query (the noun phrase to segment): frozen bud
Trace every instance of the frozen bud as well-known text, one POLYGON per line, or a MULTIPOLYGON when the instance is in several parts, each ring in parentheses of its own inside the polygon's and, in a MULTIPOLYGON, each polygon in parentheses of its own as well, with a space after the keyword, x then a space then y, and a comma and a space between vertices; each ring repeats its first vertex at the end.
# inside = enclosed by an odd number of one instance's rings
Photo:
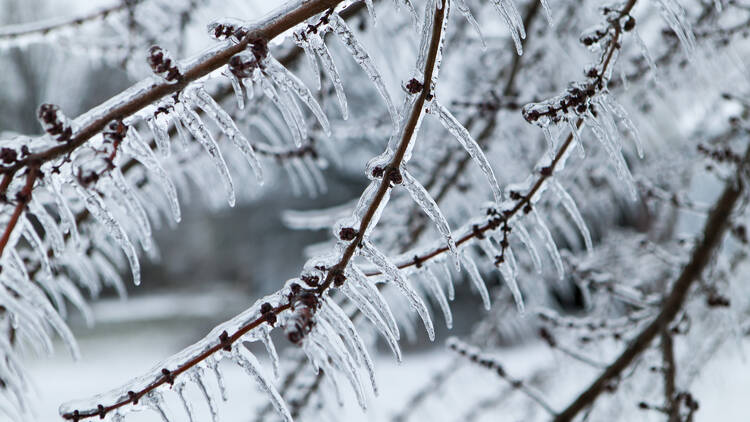
POLYGON ((208 26, 208 31, 210 36, 218 40, 231 39, 238 41, 245 37, 248 32, 248 28, 245 22, 241 20, 229 18, 224 18, 211 22, 208 26))
POLYGON ((117 144, 121 143, 126 135, 128 130, 128 126, 124 125, 121 120, 113 120, 108 124, 103 131, 103 137, 105 141, 113 144, 117 144))
POLYGON ((175 83, 182 79, 182 74, 176 62, 167 51, 158 46, 151 46, 147 59, 149 65, 154 73, 161 77, 166 81, 171 83, 175 83))
POLYGON ((69 119, 65 116, 57 105, 51 104, 42 104, 38 110, 38 118, 45 132, 54 137, 60 142, 68 142, 72 136, 72 131, 69 119))
POLYGON ((259 62, 255 56, 247 52, 242 52, 230 58, 228 66, 230 72, 240 79, 251 77, 254 70, 259 67, 259 62))

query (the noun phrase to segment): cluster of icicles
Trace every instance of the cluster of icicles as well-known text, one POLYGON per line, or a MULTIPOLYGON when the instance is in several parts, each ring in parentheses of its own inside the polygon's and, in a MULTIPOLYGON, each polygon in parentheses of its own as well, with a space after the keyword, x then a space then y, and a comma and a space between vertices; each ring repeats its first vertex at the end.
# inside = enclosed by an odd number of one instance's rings
MULTIPOLYGON (((57 331, 77 357, 77 343, 64 323, 66 298, 88 316, 89 311, 75 281, 95 297, 105 284, 125 294, 119 271, 129 267, 136 285, 140 282, 139 247, 154 260, 159 254, 151 238, 153 226, 179 222, 181 213, 178 195, 187 196, 189 180, 217 207, 216 180, 223 185, 225 200, 233 207, 237 197, 230 169, 251 173, 262 184, 262 168, 256 150, 303 145, 311 131, 299 102, 305 104, 326 136, 331 132, 330 122, 308 87, 270 54, 259 57, 250 52, 238 55, 243 62, 259 60, 247 75, 221 70, 187 86, 178 96, 147 107, 124 121, 128 129, 113 167, 90 188, 81 187, 75 173, 105 142, 100 134, 62 163, 45 162, 31 200, 1 257, 0 298, 19 341, 43 353, 51 353, 50 330, 57 331), (248 119, 275 146, 249 142, 233 118, 207 91, 207 80, 229 78, 240 110, 251 100, 272 102, 281 116, 274 121, 290 133, 293 145, 286 145, 277 128, 257 114, 248 119), (241 154, 225 154, 198 111, 202 111, 241 154), (138 132, 136 124, 145 125, 153 136, 155 149, 138 132), (128 159, 141 165, 121 171, 128 159), (94 221, 78 221, 80 213, 88 213, 94 221), (171 142, 170 126, 182 142, 171 142), (30 275, 30 262, 39 264, 30 275)), ((455 137, 487 179, 497 210, 514 206, 499 185, 488 159, 470 132, 432 95, 418 111, 419 117, 411 139, 404 140, 406 125, 420 95, 408 92, 400 110, 394 104, 372 59, 336 10, 312 33, 307 23, 299 25, 294 37, 317 75, 321 64, 335 89, 342 116, 346 119, 348 114, 342 79, 322 36, 327 32, 334 32, 371 81, 385 103, 395 127, 384 153, 369 162, 365 173, 371 181, 350 216, 334 225, 335 235, 344 227, 358 227, 382 182, 376 172, 391 163, 397 148, 403 141, 409 146, 400 164, 401 185, 436 226, 443 240, 418 251, 417 256, 438 256, 420 265, 413 265, 414 252, 390 258, 371 242, 369 235, 387 204, 391 189, 379 204, 355 253, 372 265, 366 269, 350 262, 345 270, 346 282, 338 290, 349 299, 383 336, 399 360, 399 324, 374 283, 394 283, 422 320, 430 338, 434 339, 434 325, 419 289, 438 303, 448 328, 453 324, 449 303, 454 294, 447 257, 439 250, 447 245, 455 270, 465 270, 488 309, 491 299, 468 244, 477 245, 488 256, 504 255, 507 263, 498 267, 520 310, 524 303, 516 279, 518 268, 514 254, 499 232, 490 231, 458 246, 456 239, 469 238, 479 220, 452 231, 437 203, 407 168, 422 118, 432 115, 455 137)), ((377 391, 371 358, 349 316, 330 298, 331 288, 324 293, 311 331, 301 344, 314 368, 323 370, 334 385, 341 374, 365 407, 364 369, 373 390, 377 391)), ((192 421, 192 406, 184 397, 185 386, 193 383, 204 395, 215 421, 218 417, 216 400, 207 386, 207 373, 214 374, 225 398, 218 362, 227 357, 253 377, 286 421, 292 418, 273 382, 243 342, 261 341, 268 350, 274 373, 278 375, 278 358, 268 332, 273 328, 265 323, 189 369, 170 383, 192 421)), ((100 406, 128 401, 129 393, 141 391, 164 377, 162 369, 173 370, 216 344, 222 332, 233 333, 261 317, 261 304, 284 305, 293 279, 282 291, 260 300, 242 314, 217 327, 202 340, 156 366, 153 371, 109 393, 60 407, 61 414, 70 415, 76 410, 91 415, 100 406)), ((429 89, 434 94, 442 55, 442 39, 446 32, 451 1, 428 1, 424 13, 418 58, 411 79, 422 81, 435 24, 443 26, 429 89), (435 22, 436 11, 443 7, 443 21, 435 22)), ((542 264, 534 236, 542 242, 562 278, 564 266, 551 234, 537 208, 532 209, 534 237, 521 223, 522 215, 511 216, 512 238, 524 244, 539 271, 542 264)), ((599 97, 600 115, 586 120, 614 158, 618 170, 627 176, 614 115, 633 128, 614 101, 603 95, 599 97)), ((27 415, 30 409, 24 399, 28 386, 12 345, 0 339, 1 352, 8 358, 0 361, 0 375, 15 398, 4 409, 9 415, 27 415)), ((74 131, 96 120, 100 114, 133 100, 155 84, 166 82, 155 77, 142 82, 69 123, 74 131)), ((153 389, 138 400, 107 413, 107 417, 117 421, 134 409, 151 408, 168 420, 174 420, 163 404, 162 389, 153 389)), ((572 196, 551 176, 543 186, 550 186, 579 229, 589 249, 591 237, 572 196)), ((300 180, 322 180, 317 164, 307 157, 292 158, 290 167, 300 180)), ((493 1, 508 22, 515 39, 525 34, 512 1, 493 1)), ((310 260, 305 271, 322 266, 329 268, 337 263, 349 242, 340 238, 332 254, 310 260)), ((17 138, 4 144, 12 149, 30 145, 32 152, 48 149, 58 141, 48 136, 37 139, 17 138)), ((250 33, 254 27, 244 22, 224 20, 208 26, 212 34, 218 25, 250 33)), ((544 128, 554 152, 567 128, 544 128)), ((456 7, 478 30, 478 25, 462 0, 456 0, 456 7)), ((20 192, 25 179, 16 176, 7 192, 20 192)), ((179 64, 183 69, 201 61, 206 55, 179 64)), ((527 201, 533 206, 540 198, 544 187, 527 201)), ((578 128, 572 128, 582 152, 578 128)), ((287 324, 286 315, 280 315, 279 325, 287 324)), ((229 35, 227 45, 240 41, 229 35)), ((555 170, 563 170, 564 158, 555 170)), ((414 8, 406 1, 416 20, 414 8)))

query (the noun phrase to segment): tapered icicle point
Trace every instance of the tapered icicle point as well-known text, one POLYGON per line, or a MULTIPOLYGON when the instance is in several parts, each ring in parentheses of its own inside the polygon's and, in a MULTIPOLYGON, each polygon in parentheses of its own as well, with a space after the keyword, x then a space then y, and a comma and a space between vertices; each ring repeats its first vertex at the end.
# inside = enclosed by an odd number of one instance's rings
POLYGON ((558 274, 559 279, 563 279, 565 274, 563 262, 555 241, 548 227, 538 212, 535 206, 532 212, 535 220, 534 227, 541 238, 553 262, 558 274))
POLYGON ((102 225, 110 236, 120 245, 128 260, 132 271, 133 281, 136 286, 140 284, 140 265, 136 250, 121 224, 115 218, 108 209, 101 197, 96 192, 89 192, 76 184, 75 190, 84 203, 86 208, 102 225))
POLYGON ((363 240, 362 243, 361 253, 384 273, 390 280, 394 282, 408 300, 412 308, 416 310, 423 322, 426 330, 431 341, 434 341, 435 335, 433 323, 426 305, 423 300, 419 295, 409 284, 402 274, 398 267, 386 256, 376 248, 367 240, 363 240))
POLYGON ((460 271, 460 265, 458 255, 458 250, 452 235, 450 227, 438 205, 425 188, 404 168, 401 171, 403 181, 403 185, 422 210, 435 224, 447 243, 454 260, 455 265, 457 270, 460 271))
POLYGON ((263 184, 263 174, 261 164, 252 146, 248 140, 237 127, 231 116, 201 87, 191 91, 191 96, 198 106, 213 119, 224 134, 228 137, 235 147, 241 151, 254 172, 259 184, 263 184))
POLYGON ((425 270, 420 272, 426 283, 428 288, 441 310, 442 311, 446 326, 448 329, 452 329, 453 325, 453 319, 452 314, 448 300, 443 291, 440 282, 432 272, 428 270, 425 270))
POLYGON ((502 192, 489 161, 479 145, 466 128, 452 115, 448 109, 436 101, 433 101, 430 110, 436 114, 441 123, 459 142, 486 176, 492 190, 495 202, 499 204, 502 199, 502 192))
POLYGON ((549 178, 547 182, 550 183, 563 206, 575 223, 583 238, 586 249, 590 254, 593 250, 593 244, 590 232, 583 218, 575 201, 568 191, 563 187, 557 179, 549 178))
POLYGON ((468 273, 469 278, 481 297, 485 310, 489 310, 491 306, 490 297, 489 292, 473 259, 467 256, 466 252, 461 254, 461 260, 468 273))
POLYGON ((525 39, 525 29, 518 13, 512 0, 491 0, 491 2, 498 12, 504 19, 511 35, 518 55, 523 55, 523 48, 522 39, 525 39))
POLYGON ((196 112, 192 110, 189 104, 179 104, 176 108, 181 119, 185 126, 202 146, 213 162, 220 174, 227 194, 227 198, 229 205, 233 207, 236 201, 235 196, 235 192, 231 176, 227 165, 220 151, 217 143, 196 112))

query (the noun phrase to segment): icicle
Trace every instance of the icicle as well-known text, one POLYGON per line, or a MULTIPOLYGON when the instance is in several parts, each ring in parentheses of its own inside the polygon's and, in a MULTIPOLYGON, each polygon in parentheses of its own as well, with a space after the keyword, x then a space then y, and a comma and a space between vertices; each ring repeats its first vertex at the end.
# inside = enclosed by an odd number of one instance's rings
MULTIPOLYGON (((498 266, 500 272, 506 285, 509 289, 512 295, 518 311, 522 315, 525 311, 524 300, 515 275, 509 263, 505 262, 498 266)), ((504 253, 504 259, 508 260, 504 253)), ((504 250, 507 254, 508 249, 504 250)))
POLYGON ((687 18, 685 10, 676 0, 658 0, 659 7, 663 18, 675 33, 680 41, 681 46, 688 59, 692 59, 696 46, 695 37, 691 26, 687 18))
POLYGON ((329 299, 322 309, 324 317, 327 317, 328 321, 336 330, 348 347, 360 366, 364 365, 368 373, 372 388, 375 395, 378 394, 373 363, 366 349, 364 342, 357 331, 353 323, 349 317, 334 301, 329 299))
POLYGON ((54 198, 57 209, 60 216, 62 229, 70 234, 75 247, 80 247, 81 241, 75 218, 62 192, 62 185, 60 179, 54 175, 51 176, 50 191, 54 198))
POLYGON ((157 121, 158 117, 154 117, 146 120, 147 125, 152 133, 158 150, 163 157, 168 157, 170 153, 170 141, 166 125, 162 123, 157 121))
POLYGON ((610 115, 605 112, 609 109, 602 107, 598 116, 605 120, 604 125, 595 117, 589 112, 589 123, 592 130, 597 138, 604 147, 607 152, 612 163, 613 163, 619 178, 623 181, 632 200, 637 200, 637 191, 634 179, 622 154, 621 147, 617 139, 613 139, 618 133, 611 133, 616 129, 610 115))
POLYGON ((554 25, 553 20, 553 18, 550 6, 548 0, 540 0, 541 3, 545 12, 545 15, 549 25, 551 27, 554 25))
MULTIPOLYGON (((168 199, 175 222, 181 221, 181 212, 176 188, 170 177, 156 158, 151 150, 138 133, 134 126, 130 126, 128 132, 126 139, 130 142, 123 144, 128 151, 140 162, 142 163, 151 174, 155 175, 157 180, 162 187, 168 199)), ((179 127, 179 123, 175 123, 175 127, 179 127)))
POLYGON ((644 41, 640 36, 637 28, 634 28, 631 32, 634 40, 640 49, 642 55, 649 67, 651 71, 653 78, 657 78, 658 74, 658 69, 656 64, 648 49, 647 45, 644 41))
POLYGON ((389 258, 372 245, 367 239, 362 241, 361 253, 374 264, 390 279, 394 282, 408 300, 413 309, 417 311, 424 324, 430 340, 433 341, 435 336, 433 324, 426 305, 417 292, 413 289, 402 275, 400 270, 391 262, 389 258))
POLYGON ((534 227, 542 239, 546 248, 552 259, 558 274, 559 279, 563 279, 565 274, 563 262, 555 242, 549 229, 544 221, 543 221, 535 206, 532 211, 532 213, 536 221, 534 227))
POLYGON ((430 108, 431 112, 434 110, 443 126, 455 137, 483 172, 488 179, 496 203, 500 203, 502 199, 502 194, 493 170, 487 158, 479 145, 473 138, 465 127, 459 123, 457 119, 451 114, 449 110, 435 100, 430 108))
POLYGON ((523 47, 521 39, 525 39, 525 29, 522 22, 515 17, 519 14, 518 13, 511 0, 490 0, 493 5, 503 18, 513 39, 518 56, 523 54, 523 47))
POLYGON ((107 208, 100 196, 94 192, 88 192, 79 185, 75 185, 76 192, 84 203, 89 212, 102 224, 107 232, 120 246, 128 259, 132 273, 133 281, 136 286, 140 284, 140 266, 136 250, 131 242, 122 226, 114 217, 107 208))
POLYGON ((467 271, 468 275, 474 286, 480 295, 485 309, 489 310, 491 306, 489 293, 484 281, 481 276, 477 267, 473 259, 468 257, 465 252, 461 254, 461 260, 467 271))
POLYGON ((144 250, 151 250, 151 243, 152 229, 146 212, 132 188, 125 179, 119 168, 115 168, 111 172, 113 184, 122 196, 124 200, 124 204, 135 220, 138 229, 142 234, 144 250))
POLYGON ((273 57, 266 58, 266 67, 265 71, 274 81, 278 85, 292 90, 296 95, 312 112, 320 124, 326 136, 331 136, 331 131, 330 124, 326 115, 322 108, 308 87, 295 75, 287 69, 273 57))
POLYGON ((427 216, 434 222, 440 233, 444 238, 454 258, 456 268, 460 271, 460 264, 458 258, 458 250, 452 235, 450 227, 438 205, 428 192, 404 167, 401 170, 403 181, 403 185, 407 190, 413 199, 427 216))
POLYGON ((233 73, 225 70, 222 74, 229 79, 237 105, 239 110, 244 110, 245 104, 246 90, 244 86, 240 80, 233 73))
POLYGON ((93 313, 79 290, 70 280, 65 277, 58 277, 53 281, 59 285, 59 290, 61 290, 65 296, 81 314, 87 327, 90 328, 94 326, 94 318, 93 313))
POLYGON ((442 266, 444 274, 445 281, 448 292, 448 297, 451 302, 455 299, 455 288, 450 270, 448 267, 447 263, 443 262, 442 266))
POLYGON ((263 185, 263 176, 260 162, 252 146, 245 136, 240 132, 232 118, 204 89, 199 87, 190 92, 193 99, 200 108, 213 119, 224 134, 230 139, 234 146, 242 152, 246 160, 253 170, 259 184, 263 185))
POLYGON ((342 113, 342 118, 347 121, 348 117, 348 109, 346 97, 340 75, 327 47, 324 41, 318 34, 314 35, 310 35, 310 44, 320 59, 322 64, 334 86, 342 113))
POLYGON ((214 138, 205 126, 195 111, 193 111, 189 104, 185 104, 179 103, 176 109, 182 121, 193 136, 203 147, 210 157, 222 178, 227 195, 228 203, 232 208, 235 204, 235 194, 232 179, 225 161, 214 138))
POLYGON ((243 346, 235 344, 232 348, 232 352, 233 360, 247 372, 256 382, 260 388, 268 395, 272 405, 278 414, 287 422, 293 422, 292 417, 281 396, 277 390, 269 380, 264 376, 260 370, 260 365, 254 355, 243 346))
POLYGON ((600 101, 608 107, 611 113, 617 117, 631 134, 633 137, 638 156, 642 159, 644 158, 644 151, 640 133, 637 127, 630 118, 628 113, 622 105, 617 102, 610 96, 606 94, 602 94, 600 97, 600 101))
POLYGON ((373 25, 376 26, 377 24, 377 18, 374 7, 373 0, 365 0, 365 4, 368 11, 368 13, 370 17, 373 22, 373 25))
POLYGON ((401 353, 398 344, 398 338, 391 330, 389 326, 377 310, 376 306, 371 303, 358 289, 352 286, 352 282, 350 281, 343 285, 341 290, 347 298, 357 306, 357 307, 381 334, 388 344, 397 360, 401 362, 401 353))
POLYGON ((573 119, 566 119, 568 124, 575 143, 575 146, 578 151, 579 156, 581 159, 585 158, 585 152, 582 141, 580 136, 579 127, 573 119))
MULTIPOLYGON (((44 295, 43 292, 34 286, 25 270, 23 262, 13 249, 10 256, 16 258, 15 263, 13 259, 5 261, 11 266, 15 265, 17 272, 23 274, 24 279, 17 283, 11 283, 12 290, 24 297, 35 307, 34 312, 38 312, 44 316, 43 321, 45 322, 55 330, 66 345, 75 360, 80 359, 80 353, 79 348, 74 336, 69 328, 44 295)), ((45 334, 43 336, 48 343, 48 338, 45 330, 38 331, 45 334)), ((10 302, 6 297, 2 302, 4 305, 10 302)), ((51 343, 49 343, 49 351, 52 351, 51 343)))
MULTIPOLYGON (((325 318, 318 318, 312 332, 307 341, 313 341, 319 344, 322 349, 326 351, 334 365, 347 379, 355 393, 359 405, 362 410, 366 410, 366 403, 364 389, 352 355, 347 349, 342 340, 336 333, 329 323, 325 318)), ((329 373, 330 377, 335 374, 329 373)))
POLYGON ((199 366, 189 373, 190 378, 195 382, 205 399, 208 405, 211 416, 213 422, 219 422, 218 408, 212 394, 208 390, 204 380, 203 368, 199 366))
POLYGON ((280 371, 279 366, 279 357, 270 334, 270 327, 266 326, 262 326, 260 334, 260 339, 264 346, 271 361, 273 373, 275 378, 278 379, 280 371))
POLYGON ((452 329, 453 321, 451 310, 447 299, 441 287, 440 282, 430 270, 424 270, 419 272, 426 281, 427 286, 440 307, 444 317, 446 326, 448 329, 452 329))
POLYGON ((29 221, 28 217, 23 219, 21 224, 22 234, 26 239, 30 245, 33 251, 37 254, 42 265, 42 268, 46 274, 53 274, 51 263, 48 255, 46 246, 39 236, 30 220, 29 221))
POLYGON ((472 13, 470 7, 466 4, 465 0, 455 0, 456 2, 455 7, 463 14, 465 18, 470 24, 473 28, 477 34, 481 42, 483 49, 486 49, 486 42, 484 38, 479 25, 472 13))
POLYGON ((281 97, 271 82, 265 79, 261 79, 261 84, 264 94, 275 104, 282 115, 284 120, 285 121, 290 133, 292 134, 293 140, 295 146, 301 146, 303 137, 301 133, 301 128, 297 125, 297 121, 290 108, 287 99, 281 97))
POLYGON ((321 87, 321 77, 320 70, 317 59, 316 55, 311 46, 306 35, 302 36, 299 32, 295 32, 294 37, 295 43, 301 48, 302 48, 312 72, 316 85, 316 90, 320 91, 321 87))
POLYGON ((153 390, 147 394, 145 399, 142 399, 148 404, 146 405, 150 407, 159 415, 163 422, 171 422, 175 419, 172 418, 170 413, 163 403, 164 402, 162 394, 157 391, 153 390))
POLYGON ((188 417, 188 422, 195 422, 194 411, 192 406, 192 402, 188 400, 185 396, 184 391, 186 385, 183 381, 175 385, 174 390, 176 391, 184 409, 188 417))
POLYGON ((107 283, 115 289, 119 297, 123 299, 127 298, 127 291, 121 278, 119 273, 105 257, 99 251, 94 251, 91 256, 92 262, 100 275, 107 283))
POLYGON ((354 34, 345 22, 339 15, 334 13, 331 17, 332 28, 339 37, 347 49, 374 85, 376 89, 385 102, 392 121, 397 130, 400 121, 398 112, 385 86, 383 79, 374 62, 361 43, 356 38, 354 34))
POLYGON ((391 332, 392 332, 397 339, 400 337, 397 323, 390 308, 377 287, 367 279, 366 275, 357 266, 351 265, 351 273, 354 277, 354 281, 357 286, 362 292, 363 297, 379 311, 391 332))
POLYGON ((228 399, 225 383, 219 367, 219 361, 220 357, 216 357, 214 358, 208 358, 205 362, 207 367, 210 368, 213 373, 219 388, 220 396, 225 403, 228 399))
POLYGON ((49 214, 44 206, 33 198, 29 203, 29 209, 39 221, 45 233, 45 238, 49 240, 53 251, 56 256, 61 256, 65 248, 65 243, 63 235, 58 225, 52 216, 49 214))
POLYGON ((580 232, 584 240, 585 246, 588 253, 592 253, 593 249, 593 245, 590 232, 573 198, 556 178, 549 178, 546 183, 550 183, 563 206, 573 220, 580 232))

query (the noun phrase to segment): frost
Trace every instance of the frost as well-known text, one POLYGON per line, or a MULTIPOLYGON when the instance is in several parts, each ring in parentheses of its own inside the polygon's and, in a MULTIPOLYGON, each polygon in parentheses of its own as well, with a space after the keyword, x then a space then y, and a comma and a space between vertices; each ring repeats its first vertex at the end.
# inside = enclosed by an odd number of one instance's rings
POLYGON ((225 161, 214 138, 205 126, 196 112, 191 109, 190 104, 178 104, 175 108, 182 121, 193 136, 203 147, 210 157, 221 177, 227 194, 227 198, 229 205, 233 207, 235 204, 235 193, 232 179, 225 161))
POLYGON ((402 274, 398 267, 387 257, 370 243, 368 240, 362 240, 361 254, 378 267, 389 280, 394 282, 408 300, 413 309, 417 311, 424 324, 430 340, 434 342, 435 334, 433 324, 426 305, 419 295, 409 284, 402 274))
POLYGON ((493 170, 487 158, 481 148, 468 131, 450 112, 449 110, 436 101, 434 101, 429 111, 436 113, 441 123, 459 142, 462 146, 469 154, 474 161, 480 168, 487 178, 493 193, 494 198, 496 203, 500 203, 502 199, 502 194, 493 170))

